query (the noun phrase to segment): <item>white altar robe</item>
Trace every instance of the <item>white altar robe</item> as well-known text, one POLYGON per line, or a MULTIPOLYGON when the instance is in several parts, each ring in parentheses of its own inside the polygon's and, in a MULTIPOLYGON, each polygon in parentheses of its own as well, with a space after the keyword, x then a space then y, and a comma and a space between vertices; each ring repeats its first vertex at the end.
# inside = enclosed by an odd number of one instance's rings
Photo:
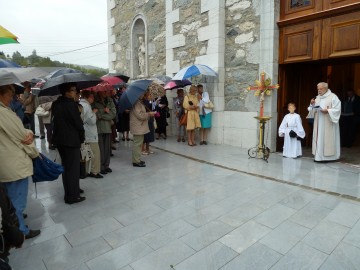
POLYGON ((315 100, 315 106, 308 106, 308 111, 315 110, 314 115, 314 124, 312 146, 312 153, 315 157, 315 161, 332 161, 340 159, 340 136, 339 121, 341 113, 341 102, 338 97, 329 90, 322 96, 317 96, 315 100), (328 113, 323 113, 319 110, 322 108, 328 110, 328 113), (315 109, 316 106, 320 106, 321 108, 315 109))
POLYGON ((291 114, 292 113, 288 113, 284 118, 279 128, 278 132, 280 137, 284 137, 283 155, 284 157, 295 158, 302 156, 302 152, 301 143, 297 138, 291 138, 289 134, 289 133, 292 129, 299 137, 304 138, 305 136, 305 132, 303 128, 301 119, 299 114, 295 113, 291 114))

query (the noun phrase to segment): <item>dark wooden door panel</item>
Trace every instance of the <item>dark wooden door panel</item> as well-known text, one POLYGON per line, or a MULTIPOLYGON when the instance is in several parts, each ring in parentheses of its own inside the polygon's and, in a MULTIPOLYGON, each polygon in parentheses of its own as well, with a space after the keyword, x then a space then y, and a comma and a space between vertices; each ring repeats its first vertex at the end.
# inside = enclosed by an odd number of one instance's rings
POLYGON ((323 0, 323 8, 324 10, 336 8, 344 6, 353 4, 358 3, 360 2, 359 0, 323 0))
POLYGON ((294 62, 316 60, 320 58, 321 36, 321 21, 316 21, 314 22, 306 23, 298 25, 284 27, 280 32, 280 46, 279 50, 280 58, 280 63, 290 63, 294 62))
POLYGON ((323 20, 322 50, 322 58, 325 59, 329 58, 351 56, 360 55, 360 12, 357 12, 348 14, 327 19, 323 20))

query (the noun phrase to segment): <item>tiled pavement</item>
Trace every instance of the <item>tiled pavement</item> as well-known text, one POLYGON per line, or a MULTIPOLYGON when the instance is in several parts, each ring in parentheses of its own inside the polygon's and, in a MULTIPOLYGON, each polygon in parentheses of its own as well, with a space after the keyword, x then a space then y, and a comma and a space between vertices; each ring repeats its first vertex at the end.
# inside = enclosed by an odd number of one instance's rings
MULTIPOLYGON (((144 156, 147 168, 133 168, 130 163, 131 142, 121 142, 111 161, 113 172, 102 179, 81 179, 81 186, 85 191, 86 201, 72 205, 64 205, 61 180, 37 185, 37 199, 32 184, 27 211, 29 215, 27 221, 30 228, 41 228, 42 232, 40 236, 25 242, 23 248, 11 251, 10 262, 15 270, 113 270, 181 270, 302 269, 341 270, 360 269, 360 200, 360 168, 338 163, 318 164, 309 159, 285 159, 276 153, 270 156, 269 163, 256 159, 248 159, 246 149, 215 145, 189 147, 171 138, 154 142, 154 155, 144 156)), ((37 140, 37 146, 45 150, 45 142, 37 140)), ((54 157, 55 152, 44 150, 45 154, 54 157)))

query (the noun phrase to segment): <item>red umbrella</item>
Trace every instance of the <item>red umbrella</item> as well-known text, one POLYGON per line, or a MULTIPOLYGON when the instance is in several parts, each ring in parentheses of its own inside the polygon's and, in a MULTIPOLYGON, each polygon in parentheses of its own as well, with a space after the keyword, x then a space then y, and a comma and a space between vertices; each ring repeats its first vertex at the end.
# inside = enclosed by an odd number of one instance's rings
POLYGON ((105 82, 102 82, 94 86, 93 86, 82 90, 85 90, 97 92, 108 91, 112 91, 114 90, 114 86, 110 84, 109 83, 104 81, 105 82))
POLYGON ((109 84, 113 85, 117 85, 124 82, 123 80, 117 77, 113 76, 104 76, 100 78, 102 79, 102 80, 109 83, 109 84))

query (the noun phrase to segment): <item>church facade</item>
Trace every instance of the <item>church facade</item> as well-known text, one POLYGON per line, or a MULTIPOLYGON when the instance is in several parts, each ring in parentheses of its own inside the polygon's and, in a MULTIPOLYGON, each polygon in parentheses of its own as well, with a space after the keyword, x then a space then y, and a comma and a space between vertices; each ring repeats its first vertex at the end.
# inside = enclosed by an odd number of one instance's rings
MULTIPOLYGON (((283 29, 278 25, 281 17, 285 23, 292 20, 301 28, 301 23, 294 14, 306 15, 319 11, 320 15, 325 4, 318 8, 321 1, 299 0, 270 1, 263 0, 108 0, 109 70, 129 75, 132 79, 149 78, 159 75, 174 76, 181 68, 194 64, 206 64, 219 73, 217 78, 206 78, 200 82, 204 84, 214 104, 213 121, 209 137, 209 142, 249 148, 255 146, 258 141, 258 122, 254 117, 259 115, 259 97, 247 88, 253 85, 263 71, 275 85, 281 77, 279 64, 286 62, 279 49, 285 51, 283 40, 280 34, 283 29), (141 42, 145 43, 145 52, 142 48, 141 42)), ((265 143, 273 152, 276 148, 279 104, 278 93, 289 90, 280 88, 264 99, 264 115, 272 117, 265 129, 265 143)), ((302 59, 301 51, 295 49, 296 58, 291 58, 289 62, 317 60, 312 58, 302 59)), ((176 95, 175 91, 167 91, 171 109, 171 99, 176 95)), ((345 5, 360 1, 340 0, 335 2, 350 2, 345 5)), ((301 40, 301 35, 299 40, 311 44, 312 40, 301 40)), ((176 127, 170 125, 169 134, 176 127)), ((320 17, 308 17, 313 21, 320 17)), ((360 50, 355 51, 355 55, 360 54, 360 50)), ((333 0, 321 0, 325 3, 333 0)), ((337 16, 331 13, 327 16, 337 16)), ((310 53, 307 48, 305 54, 310 53)), ((319 34, 313 31, 314 36, 319 34)))

